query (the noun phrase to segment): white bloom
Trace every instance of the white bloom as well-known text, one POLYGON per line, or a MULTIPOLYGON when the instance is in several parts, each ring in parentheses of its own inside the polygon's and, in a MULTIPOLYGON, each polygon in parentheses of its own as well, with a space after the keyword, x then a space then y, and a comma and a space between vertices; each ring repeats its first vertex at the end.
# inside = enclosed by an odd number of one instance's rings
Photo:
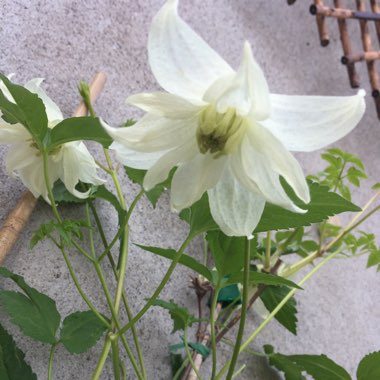
MULTIPOLYGON (((20 124, 11 125, 0 119, 0 143, 12 144, 6 158, 6 166, 8 173, 18 176, 35 197, 41 196, 49 203, 48 193, 44 178, 43 163, 42 155, 37 148, 29 132, 20 124)), ((75 188, 79 181, 96 185, 104 184, 106 182, 97 176, 96 171, 97 166, 93 158, 82 141, 74 141, 62 145, 54 151, 49 154, 49 163, 48 163, 50 183, 52 184, 59 179, 64 183, 68 191, 79 198, 86 198, 90 192, 80 192, 75 188)), ((45 106, 48 119, 49 127, 52 128, 63 120, 62 113, 56 104, 51 100, 40 86, 42 79, 36 78, 26 83, 24 87, 30 91, 37 94, 43 102, 45 106)), ((12 97, 1 81, 0 88, 10 101, 14 101, 12 97)))
POLYGON ((148 170, 144 180, 144 188, 149 189, 166 179, 172 167, 177 167, 171 186, 171 203, 173 208, 178 211, 191 205, 208 191, 212 215, 225 234, 250 236, 259 221, 266 201, 296 212, 302 212, 287 196, 280 183, 280 176, 284 177, 300 199, 309 203, 309 190, 300 165, 288 151, 312 151, 323 147, 339 139, 352 130, 362 117, 365 107, 363 90, 351 97, 290 96, 269 94, 266 80, 261 69, 253 58, 250 44, 245 41, 241 66, 235 71, 177 15, 178 0, 168 0, 153 20, 150 31, 148 48, 150 65, 159 84, 168 92, 145 93, 129 97, 128 102, 148 112, 137 124, 129 128, 116 129, 103 125, 116 142, 110 147, 117 151, 118 159, 129 166, 148 170))

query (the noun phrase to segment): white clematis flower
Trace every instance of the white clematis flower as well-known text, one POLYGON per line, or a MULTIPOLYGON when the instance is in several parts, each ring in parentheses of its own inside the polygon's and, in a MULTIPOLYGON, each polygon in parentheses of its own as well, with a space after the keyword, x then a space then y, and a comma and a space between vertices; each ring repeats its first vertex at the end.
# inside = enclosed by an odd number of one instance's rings
POLYGON ((261 69, 253 58, 250 44, 245 41, 241 66, 235 71, 177 15, 178 0, 168 0, 153 20, 150 31, 148 48, 150 65, 158 82, 168 93, 159 92, 138 94, 129 98, 128 102, 148 112, 139 122, 130 128, 115 129, 103 124, 115 141, 111 148, 115 149, 119 160, 125 165, 148 170, 144 180, 144 187, 148 190, 166 179, 171 169, 177 167, 171 186, 171 205, 177 212, 192 205, 207 190, 212 216, 226 235, 250 236, 260 219, 266 201, 296 212, 303 212, 288 197, 280 183, 281 175, 293 189, 298 197, 307 203, 310 199, 309 190, 300 165, 289 151, 312 151, 323 147, 343 137, 354 128, 365 111, 364 90, 351 97, 290 96, 270 94, 266 80, 261 69))
MULTIPOLYGON (((6 157, 6 168, 8 173, 19 177, 24 184, 33 194, 36 198, 42 196, 49 204, 48 191, 45 183, 42 156, 28 131, 20 124, 11 125, 0 119, 0 143, 11 144, 11 148, 6 157)), ((96 171, 97 166, 93 158, 82 141, 74 141, 62 145, 54 151, 49 154, 49 163, 48 163, 50 183, 52 184, 59 179, 64 183, 68 191, 79 198, 85 198, 89 195, 89 191, 85 192, 77 191, 76 186, 79 181, 96 185, 100 185, 106 182, 98 177, 96 171)), ((43 102, 45 106, 50 129, 55 127, 63 118, 61 111, 55 103, 51 100, 40 86, 43 80, 39 78, 35 78, 26 83, 24 87, 30 91, 37 94, 43 102)), ((13 98, 1 81, 0 88, 9 101, 15 102, 13 98)))

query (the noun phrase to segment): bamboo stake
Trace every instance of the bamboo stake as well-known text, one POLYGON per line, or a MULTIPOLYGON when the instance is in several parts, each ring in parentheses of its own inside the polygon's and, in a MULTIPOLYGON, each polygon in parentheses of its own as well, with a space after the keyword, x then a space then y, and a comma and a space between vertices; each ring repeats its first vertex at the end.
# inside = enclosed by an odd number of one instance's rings
MULTIPOLYGON (((325 16, 321 14, 316 14, 316 18, 317 24, 320 40, 321 46, 326 47, 329 43, 329 37, 326 26, 325 21, 325 16)), ((325 8, 322 2, 322 0, 314 0, 315 4, 314 6, 321 8, 325 8)))
MULTIPOLYGON (((8 215, 3 224, 0 230, 0 266, 10 251, 17 240, 19 235, 28 221, 37 203, 37 200, 30 191, 26 191, 20 198, 15 207, 8 215)), ((90 85, 90 97, 92 101, 95 101, 104 87, 106 80, 106 75, 100 71, 94 77, 90 85)), ((72 116, 78 117, 87 115, 87 109, 85 105, 82 101, 72 116)))

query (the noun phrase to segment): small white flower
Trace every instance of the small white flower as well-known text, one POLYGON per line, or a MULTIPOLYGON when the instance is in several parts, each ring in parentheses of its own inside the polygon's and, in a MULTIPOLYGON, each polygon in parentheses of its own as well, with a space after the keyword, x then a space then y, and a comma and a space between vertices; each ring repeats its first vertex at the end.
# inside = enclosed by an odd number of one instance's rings
MULTIPOLYGON (((45 182, 42 156, 29 132, 20 124, 11 125, 0 119, 0 143, 12 144, 6 158, 6 164, 7 172, 19 177, 24 184, 33 194, 36 197, 42 196, 49 203, 48 192, 45 182)), ((80 192, 75 188, 79 181, 96 185, 100 185, 106 182, 98 177, 96 173, 97 166, 93 158, 82 141, 74 141, 62 145, 54 151, 49 154, 49 164, 48 162, 50 184, 52 184, 59 179, 64 183, 68 191, 79 198, 86 198, 90 192, 80 192)), ((49 128, 54 128, 63 118, 61 111, 55 103, 51 100, 40 86, 43 80, 39 78, 35 78, 26 83, 24 87, 30 91, 37 94, 44 103, 48 119, 48 123, 49 128)), ((0 88, 10 101, 14 101, 12 97, 1 81, 0 88)))
POLYGON ((266 201, 296 212, 302 212, 287 196, 280 183, 280 176, 284 177, 299 198, 306 202, 310 201, 309 190, 301 168, 289 151, 312 151, 323 147, 341 138, 353 129, 362 117, 365 107, 363 90, 351 97, 290 96, 270 94, 266 80, 261 69, 253 58, 250 44, 245 41, 241 66, 235 71, 177 15, 178 0, 168 0, 153 20, 150 31, 148 48, 150 65, 158 82, 168 93, 161 92, 135 95, 127 100, 148 113, 137 124, 129 128, 116 129, 103 125, 116 142, 110 147, 115 149, 119 160, 125 165, 148 170, 144 180, 144 188, 150 189, 167 178, 168 174, 173 167, 177 167, 171 186, 171 203, 173 208, 178 211, 191 205, 208 191, 212 216, 226 235, 250 236, 259 221, 266 201))

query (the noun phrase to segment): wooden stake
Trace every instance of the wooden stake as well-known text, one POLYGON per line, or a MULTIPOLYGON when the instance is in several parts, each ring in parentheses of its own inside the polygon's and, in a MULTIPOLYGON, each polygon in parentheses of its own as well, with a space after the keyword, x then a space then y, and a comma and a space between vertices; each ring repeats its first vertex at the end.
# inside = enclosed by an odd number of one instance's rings
MULTIPOLYGON (((3 262, 6 256, 10 251, 17 240, 19 235, 28 221, 37 203, 37 200, 31 192, 27 191, 21 196, 14 209, 9 214, 5 220, 0 230, 0 264, 3 262)), ((95 101, 104 87, 106 80, 106 75, 100 71, 94 77, 90 85, 90 97, 92 101, 95 101)), ((85 105, 82 101, 72 116, 78 117, 87 115, 87 109, 85 105)))

